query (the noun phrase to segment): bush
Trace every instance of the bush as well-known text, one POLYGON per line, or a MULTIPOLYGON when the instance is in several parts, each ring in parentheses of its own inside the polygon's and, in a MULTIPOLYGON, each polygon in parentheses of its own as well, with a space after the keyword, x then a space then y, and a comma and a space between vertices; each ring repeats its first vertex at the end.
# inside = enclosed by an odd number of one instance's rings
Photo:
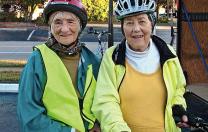
POLYGON ((159 17, 157 22, 160 23, 168 23, 168 17, 159 17))
POLYGON ((46 25, 44 21, 44 18, 42 17, 38 17, 35 21, 34 19, 34 23, 38 25, 39 26, 41 26, 46 25))
POLYGON ((83 4, 86 6, 88 17, 88 21, 91 22, 95 21, 98 22, 96 21, 103 22, 107 22, 108 18, 108 2, 110 1, 106 0, 83 0, 83 4))
POLYGON ((18 82, 20 76, 20 72, 16 71, 0 71, 0 82, 18 82))
POLYGON ((15 13, 11 12, 1 12, 0 15, 0 21, 4 22, 8 21, 7 22, 13 21, 17 21, 17 19, 15 13))
POLYGON ((16 13, 14 12, 0 12, 0 21, 3 22, 21 22, 25 21, 25 18, 22 17, 18 18, 16 17, 16 13))

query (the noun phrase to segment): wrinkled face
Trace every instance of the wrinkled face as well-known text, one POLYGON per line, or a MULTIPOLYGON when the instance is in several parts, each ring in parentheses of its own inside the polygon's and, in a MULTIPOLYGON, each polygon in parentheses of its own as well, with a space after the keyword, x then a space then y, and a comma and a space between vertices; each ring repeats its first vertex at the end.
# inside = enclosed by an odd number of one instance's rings
POLYGON ((141 51, 139 52, 145 51, 149 44, 152 31, 152 24, 150 20, 149 19, 147 14, 140 14, 132 16, 131 16, 124 18, 123 23, 123 28, 124 34, 126 38, 130 48, 135 51, 141 51))
POLYGON ((81 31, 80 22, 79 18, 77 17, 72 13, 63 11, 63 12, 58 11, 58 12, 53 13, 49 18, 49 23, 51 27, 51 32, 55 38, 58 42, 65 45, 69 45, 75 41, 76 41, 77 38, 80 31, 81 31))

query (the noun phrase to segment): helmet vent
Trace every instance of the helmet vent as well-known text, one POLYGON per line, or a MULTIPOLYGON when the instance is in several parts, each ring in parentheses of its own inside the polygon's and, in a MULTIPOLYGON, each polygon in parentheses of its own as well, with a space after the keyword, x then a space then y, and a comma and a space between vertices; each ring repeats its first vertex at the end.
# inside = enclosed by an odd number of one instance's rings
POLYGON ((133 1, 135 0, 131 1, 130 0, 131 6, 135 6, 135 1, 133 1))
POLYGON ((118 15, 119 15, 118 12, 115 11, 115 14, 118 15))
POLYGON ((146 0, 146 4, 149 4, 149 0, 146 0))
POLYGON ((139 6, 141 6, 143 2, 142 0, 139 0, 138 3, 139 6))
POLYGON ((120 5, 119 7, 118 5, 118 10, 122 10, 120 5))
POLYGON ((154 4, 152 4, 150 8, 153 9, 154 8, 154 4))
POLYGON ((128 5, 126 1, 124 4, 124 8, 127 9, 128 9, 128 5))

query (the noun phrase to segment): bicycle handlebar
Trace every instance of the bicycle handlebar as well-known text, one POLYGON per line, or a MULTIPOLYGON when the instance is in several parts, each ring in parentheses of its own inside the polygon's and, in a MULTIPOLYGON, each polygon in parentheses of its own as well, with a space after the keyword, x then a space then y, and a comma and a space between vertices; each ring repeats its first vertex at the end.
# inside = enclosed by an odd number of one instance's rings
POLYGON ((101 42, 103 41, 101 39, 103 35, 110 34, 108 31, 101 30, 101 31, 94 30, 93 27, 89 27, 87 31, 88 34, 92 34, 96 35, 98 42, 98 51, 101 55, 101 58, 103 56, 105 49, 105 44, 101 42))
MULTIPOLYGON (((202 131, 200 132, 208 132, 208 122, 207 122, 203 119, 199 117, 198 117, 188 114, 187 117, 188 115, 188 120, 187 124, 194 128, 194 129, 198 129, 202 131)), ((174 119, 176 124, 180 122, 181 122, 181 118, 177 116, 174 116, 174 119)), ((196 132, 198 131, 193 131, 196 132)))
POLYGON ((93 29, 93 27, 89 27, 88 31, 87 29, 88 34, 94 34, 98 36, 96 37, 100 40, 102 36, 102 35, 109 34, 111 34, 107 31, 103 31, 99 32, 99 31, 93 29))
POLYGON ((207 132, 208 130, 208 122, 207 122, 201 118, 199 117, 189 117, 188 120, 189 118, 188 124, 193 127, 196 128, 198 128, 207 132))

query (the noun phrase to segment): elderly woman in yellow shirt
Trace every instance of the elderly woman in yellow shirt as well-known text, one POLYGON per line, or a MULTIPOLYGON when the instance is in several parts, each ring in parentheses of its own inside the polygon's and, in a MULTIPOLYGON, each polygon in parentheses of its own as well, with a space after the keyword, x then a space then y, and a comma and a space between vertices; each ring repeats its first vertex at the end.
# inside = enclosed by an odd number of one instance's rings
POLYGON ((101 125, 101 130, 104 132, 119 132, 123 131, 142 132, 176 132, 180 131, 180 127, 188 127, 187 123, 188 119, 185 112, 186 106, 185 100, 183 97, 186 83, 179 61, 173 48, 168 45, 160 38, 152 34, 156 21, 154 13, 156 6, 155 0, 118 0, 115 9, 116 18, 121 21, 121 29, 125 38, 121 43, 107 50, 103 58, 99 72, 92 110, 101 125), (180 122, 175 122, 174 117, 178 117, 180 122))

